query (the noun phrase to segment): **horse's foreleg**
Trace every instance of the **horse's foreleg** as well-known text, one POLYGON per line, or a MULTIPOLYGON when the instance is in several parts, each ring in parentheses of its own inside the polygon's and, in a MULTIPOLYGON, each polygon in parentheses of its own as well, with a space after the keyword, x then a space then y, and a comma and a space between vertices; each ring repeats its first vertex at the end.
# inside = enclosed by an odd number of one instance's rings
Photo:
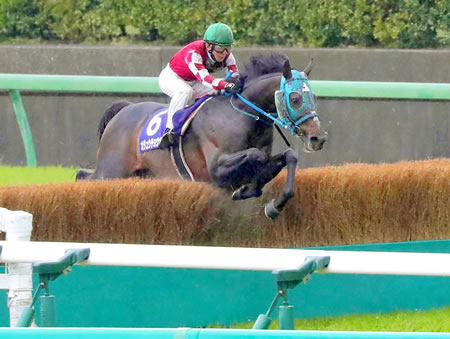
POLYGON ((287 203, 294 195, 296 169, 299 157, 298 153, 294 150, 289 148, 285 151, 271 158, 271 161, 268 162, 272 164, 272 170, 269 166, 268 172, 263 174, 261 184, 264 184, 271 180, 286 166, 288 173, 286 182, 282 192, 278 198, 274 199, 265 205, 265 213, 268 218, 274 219, 279 215, 287 203))
POLYGON ((265 205, 264 210, 268 218, 275 219, 280 213, 283 209, 287 202, 294 197, 295 179, 295 173, 297 166, 299 156, 297 152, 290 148, 280 154, 284 157, 284 159, 288 173, 286 181, 283 190, 278 198, 274 199, 265 205))
MULTIPOLYGON (((246 150, 231 154, 220 154, 210 167, 210 172, 216 185, 220 187, 233 188, 239 188, 245 183, 250 183, 260 170, 264 167, 268 157, 265 153, 260 150, 255 148, 251 148, 246 150)), ((250 197, 255 196, 253 193, 250 197)))
POLYGON ((273 179, 285 167, 287 167, 288 174, 286 182, 282 192, 279 197, 266 204, 265 209, 266 216, 273 219, 279 215, 289 200, 294 196, 295 180, 295 173, 299 157, 298 153, 294 149, 289 149, 268 159, 266 154, 260 150, 254 148, 232 154, 223 154, 218 157, 215 163, 211 168, 213 177, 216 184, 220 187, 234 187, 239 188, 233 192, 233 199, 238 200, 261 196, 264 185, 273 179), (244 176, 248 180, 243 180, 244 176))
POLYGON ((253 197, 259 197, 262 193, 262 189, 266 183, 267 183, 277 176, 280 171, 286 166, 286 159, 285 152, 276 155, 270 158, 264 165, 257 169, 252 178, 251 182, 242 186, 233 193, 233 200, 241 200, 253 197))

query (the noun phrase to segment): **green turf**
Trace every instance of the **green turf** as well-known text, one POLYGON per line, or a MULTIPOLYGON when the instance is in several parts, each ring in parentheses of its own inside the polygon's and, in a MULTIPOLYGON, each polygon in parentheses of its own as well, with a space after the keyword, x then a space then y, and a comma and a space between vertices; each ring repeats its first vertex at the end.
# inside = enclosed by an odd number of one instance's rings
MULTIPOLYGON (((338 317, 315 318, 306 320, 300 319, 295 319, 295 329, 300 330, 346 331, 374 331, 397 332, 450 332, 450 307, 426 311, 398 312, 383 314, 350 315, 338 317)), ((232 328, 252 328, 253 322, 251 323, 241 323, 233 325, 232 328)), ((273 321, 269 329, 279 329, 278 321, 273 321)))
POLYGON ((0 166, 0 186, 24 185, 31 184, 47 184, 61 182, 75 182, 75 177, 76 169, 72 168, 55 167, 36 167, 38 168, 25 167, 0 166))

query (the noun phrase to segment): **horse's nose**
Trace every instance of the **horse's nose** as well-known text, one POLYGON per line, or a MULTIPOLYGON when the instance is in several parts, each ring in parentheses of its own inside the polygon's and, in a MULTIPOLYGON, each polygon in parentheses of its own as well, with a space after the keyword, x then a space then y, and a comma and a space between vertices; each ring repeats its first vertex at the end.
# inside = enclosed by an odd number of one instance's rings
POLYGON ((324 144, 327 140, 327 135, 325 134, 318 136, 311 136, 310 141, 312 146, 314 150, 321 150, 324 144))

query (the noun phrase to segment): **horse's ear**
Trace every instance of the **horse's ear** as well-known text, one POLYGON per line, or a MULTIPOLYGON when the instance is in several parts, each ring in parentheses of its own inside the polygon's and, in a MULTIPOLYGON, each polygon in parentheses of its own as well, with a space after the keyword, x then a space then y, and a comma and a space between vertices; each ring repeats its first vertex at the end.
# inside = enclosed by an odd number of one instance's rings
POLYGON ((293 77, 292 76, 291 68, 289 60, 286 60, 283 66, 283 75, 285 79, 289 79, 293 77))
POLYGON ((303 72, 309 77, 309 75, 312 69, 313 59, 314 58, 311 58, 308 64, 304 70, 303 72))

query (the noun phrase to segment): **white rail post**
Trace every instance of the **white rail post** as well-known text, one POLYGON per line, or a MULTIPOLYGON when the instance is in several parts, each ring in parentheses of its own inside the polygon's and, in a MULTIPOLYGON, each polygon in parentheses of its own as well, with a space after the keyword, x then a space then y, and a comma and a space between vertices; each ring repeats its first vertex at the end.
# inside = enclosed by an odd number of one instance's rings
MULTIPOLYGON (((33 288, 32 277, 32 263, 6 263, 6 271, 4 275, 0 275, 0 289, 9 289, 8 296, 8 305, 10 309, 10 326, 15 327, 24 308, 30 306, 32 301, 32 292, 33 288)), ((11 211, 4 208, 0 208, 0 231, 6 233, 6 240, 12 243, 18 241, 30 241, 32 230, 32 214, 22 211, 11 211)))

